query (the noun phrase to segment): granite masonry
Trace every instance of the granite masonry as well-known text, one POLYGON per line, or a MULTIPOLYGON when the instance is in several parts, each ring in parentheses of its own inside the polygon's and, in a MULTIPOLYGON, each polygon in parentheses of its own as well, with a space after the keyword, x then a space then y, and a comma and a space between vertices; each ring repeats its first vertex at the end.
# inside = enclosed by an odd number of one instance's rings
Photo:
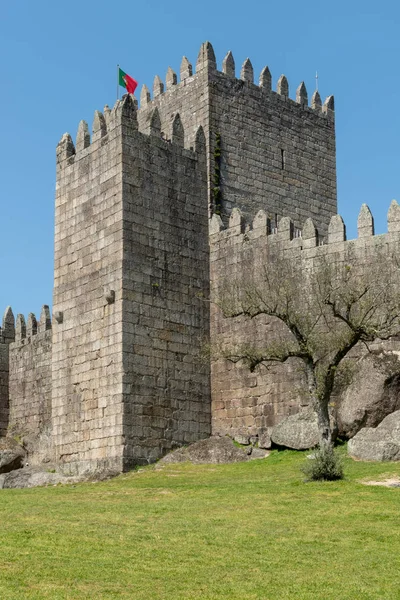
MULTIPOLYGON (((282 75, 274 92, 268 66, 263 69, 256 85, 250 59, 245 60, 238 79, 232 54, 228 52, 219 71, 211 43, 202 44, 194 70, 186 57, 182 59, 179 83, 176 73, 168 67, 165 85, 156 75, 152 93, 143 85, 139 109, 136 99, 127 94, 110 109, 95 112, 91 135, 87 124, 81 120, 75 142, 65 133, 57 147, 54 290, 52 316, 45 305, 38 323, 31 313, 26 322, 21 314, 15 320, 11 308, 6 309, 0 336, 0 435, 8 434, 24 438, 33 463, 52 459, 69 475, 104 470, 120 471, 155 460, 173 448, 219 433, 261 439, 279 419, 298 410, 302 400, 292 393, 300 379, 294 365, 283 365, 269 376, 254 374, 220 360, 211 365, 204 350, 211 342, 253 335, 242 322, 226 322, 212 303, 222 279, 247 267, 249 254, 257 261, 271 242, 296 254, 346 253, 344 224, 336 214, 335 120, 332 95, 323 104, 317 91, 309 102, 304 82, 296 89, 295 100, 290 99, 288 81, 282 75)), ((373 254, 377 239, 372 234, 372 218, 364 208, 359 244, 373 254)), ((387 244, 399 242, 399 208, 392 204, 387 244)))
MULTIPOLYGON (((362 205, 358 219, 358 239, 346 241, 346 230, 342 219, 338 214, 331 218, 325 243, 321 245, 316 227, 311 217, 304 224, 300 237, 295 238, 293 222, 284 216, 279 223, 277 233, 272 233, 265 210, 258 211, 251 225, 247 225, 239 209, 233 209, 227 229, 217 214, 212 217, 210 224, 211 300, 222 298, 227 282, 249 282, 249 274, 257 281, 257 273, 262 273, 262 265, 273 256, 282 256, 296 263, 305 274, 308 269, 318 268, 318 264, 349 264, 356 263, 361 273, 373 271, 374 257, 380 255, 379 263, 385 262, 385 258, 400 254, 400 205, 393 199, 388 212, 388 234, 374 235, 374 224, 372 215, 366 204, 362 205)), ((284 363, 278 363, 268 370, 259 368, 252 374, 246 366, 220 359, 212 362, 212 429, 214 434, 229 435, 244 440, 252 438, 259 441, 286 416, 299 412, 299 408, 308 404, 307 388, 301 361, 295 357, 284 363)), ((265 341, 280 330, 276 319, 261 315, 249 320, 243 317, 225 318, 216 303, 211 301, 211 345, 217 347, 233 347, 247 344, 262 348, 265 341)), ((399 355, 400 341, 385 342, 385 351, 399 355)), ((366 354, 365 347, 361 343, 354 348, 349 356, 354 360, 366 354)), ((377 350, 380 346, 378 341, 370 347, 377 350)), ((306 288, 298 294, 308 293, 306 288)))

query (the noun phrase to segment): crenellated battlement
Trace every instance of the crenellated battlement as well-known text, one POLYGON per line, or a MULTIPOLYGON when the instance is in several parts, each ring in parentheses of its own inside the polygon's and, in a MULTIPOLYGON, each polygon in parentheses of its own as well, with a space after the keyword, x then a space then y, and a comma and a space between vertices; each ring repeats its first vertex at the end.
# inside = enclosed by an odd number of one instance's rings
POLYGON ((0 328, 0 343, 7 344, 13 342, 15 339, 15 318, 12 309, 9 305, 5 310, 2 321, 2 325, 0 328))
MULTIPOLYGON (((14 339, 15 345, 22 345, 29 344, 35 340, 35 337, 52 329, 52 323, 50 309, 48 305, 43 305, 41 311, 39 322, 33 312, 29 313, 26 320, 23 314, 18 313, 15 320, 14 335, 14 339)), ((11 316, 9 316, 10 324, 9 326, 11 331, 11 316)), ((12 314, 11 308, 9 309, 12 314)))
POLYGON ((307 218, 301 229, 296 229, 292 220, 288 217, 282 217, 276 227, 266 211, 260 210, 250 223, 246 222, 240 210, 236 208, 232 211, 227 228, 225 227, 220 217, 216 214, 211 218, 209 227, 210 235, 211 252, 216 251, 234 246, 237 251, 241 247, 249 247, 254 239, 265 245, 278 244, 281 252, 288 250, 310 250, 319 248, 319 252, 324 253, 346 251, 346 247, 364 247, 368 244, 386 244, 400 241, 400 205, 394 199, 390 205, 387 216, 388 233, 375 235, 373 215, 366 203, 361 206, 357 221, 358 237, 352 240, 347 240, 346 233, 346 227, 340 214, 331 217, 326 238, 320 237, 317 227, 311 218, 307 218))
MULTIPOLYGON (((92 134, 90 135, 88 123, 82 119, 79 123, 75 143, 69 133, 65 133, 58 144, 56 152, 58 166, 68 159, 68 164, 73 164, 77 160, 88 155, 93 151, 103 146, 120 133, 117 129, 124 123, 134 130, 138 130, 137 101, 133 96, 126 94, 122 99, 117 101, 112 110, 106 105, 103 112, 95 110, 92 126, 92 134)), ((179 113, 174 114, 169 138, 161 129, 161 122, 157 106, 149 114, 145 127, 140 133, 150 136, 152 140, 158 139, 166 145, 171 145, 176 148, 181 148, 189 152, 188 156, 193 156, 199 152, 204 153, 203 143, 204 131, 200 125, 196 131, 193 139, 189 139, 185 134, 184 128, 179 113)))
POLYGON ((46 331, 51 330, 52 326, 50 310, 48 305, 43 305, 39 321, 38 322, 34 313, 29 313, 26 321, 24 315, 20 314, 15 318, 11 307, 9 305, 5 311, 0 329, 0 343, 29 343, 33 337, 46 331))
POLYGON ((231 50, 227 53, 222 62, 221 68, 219 71, 213 47, 209 42, 204 42, 201 47, 197 58, 195 74, 191 64, 185 55, 182 59, 179 82, 176 74, 169 66, 165 78, 165 86, 159 75, 155 76, 153 83, 153 99, 147 85, 143 84, 140 95, 140 109, 145 108, 155 100, 168 93, 178 93, 193 82, 199 74, 203 75, 206 71, 209 75, 223 75, 237 82, 242 82, 254 88, 259 88, 264 94, 270 94, 274 96, 279 96, 282 100, 290 102, 302 109, 308 108, 325 117, 334 118, 334 96, 328 96, 323 105, 318 91, 313 94, 310 107, 308 103, 308 95, 304 82, 301 82, 296 91, 295 99, 291 100, 289 96, 289 84, 287 79, 284 75, 280 76, 277 82, 276 91, 272 91, 272 77, 268 66, 264 67, 259 75, 258 84, 254 83, 254 70, 250 59, 246 58, 240 69, 240 76, 236 79, 235 61, 231 50))

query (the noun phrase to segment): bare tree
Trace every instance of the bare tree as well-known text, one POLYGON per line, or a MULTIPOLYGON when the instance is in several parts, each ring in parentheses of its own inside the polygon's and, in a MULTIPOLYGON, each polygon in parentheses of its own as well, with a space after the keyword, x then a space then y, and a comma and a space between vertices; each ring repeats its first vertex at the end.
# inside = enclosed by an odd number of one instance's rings
POLYGON ((216 293, 216 303, 221 309, 224 316, 230 318, 241 317, 254 319, 261 315, 272 317, 277 323, 274 336, 269 335, 261 347, 251 343, 220 348, 217 354, 234 362, 244 361, 253 372, 259 364, 267 366, 275 362, 283 363, 293 357, 300 359, 304 366, 310 403, 317 414, 321 445, 332 444, 332 430, 329 412, 329 405, 338 368, 354 347, 360 343, 367 345, 377 340, 385 340, 400 334, 400 291, 399 268, 395 255, 390 255, 382 248, 375 248, 372 265, 368 261, 368 257, 352 256, 350 251, 343 261, 343 255, 335 257, 320 252, 317 259, 287 258, 268 256, 262 267, 250 269, 234 281, 223 281, 216 293))

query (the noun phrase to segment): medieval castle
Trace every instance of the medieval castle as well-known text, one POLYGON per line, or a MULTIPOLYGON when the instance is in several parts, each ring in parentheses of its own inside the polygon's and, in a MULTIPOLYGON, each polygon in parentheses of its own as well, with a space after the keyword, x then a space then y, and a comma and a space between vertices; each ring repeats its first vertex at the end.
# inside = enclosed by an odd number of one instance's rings
POLYGON ((334 101, 331 95, 323 104, 317 91, 309 102, 304 83, 297 88, 295 100, 290 99, 288 81, 281 75, 276 92, 271 90, 271 75, 267 66, 255 85, 252 64, 247 58, 237 79, 233 54, 226 55, 219 72, 212 46, 207 42, 201 46, 194 75, 188 59, 182 59, 179 83, 176 74, 168 68, 165 86, 157 75, 152 93, 143 85, 139 110, 135 99, 127 95, 112 108, 95 113, 91 137, 86 122, 80 121, 75 144, 67 133, 57 145, 57 174, 55 216, 55 259, 53 312, 45 305, 38 322, 32 313, 26 319, 7 308, 0 335, 0 434, 21 435, 32 455, 31 461, 56 460, 67 472, 78 473, 105 468, 124 470, 136 464, 152 462, 172 448, 216 433, 249 436, 261 440, 272 424, 299 409, 300 399, 293 392, 297 371, 291 364, 280 365, 271 373, 250 373, 244 368, 219 360, 211 365, 202 357, 204 344, 210 339, 260 335, 261 324, 223 319, 210 300, 220 278, 248 268, 249 256, 261 257, 268 244, 279 244, 283 252, 312 257, 320 252, 344 255, 349 244, 363 253, 373 253, 376 246, 400 242, 400 207, 393 201, 389 213, 389 233, 374 237, 372 216, 365 205, 359 215, 359 239, 347 243, 343 221, 337 215, 336 186, 334 101))

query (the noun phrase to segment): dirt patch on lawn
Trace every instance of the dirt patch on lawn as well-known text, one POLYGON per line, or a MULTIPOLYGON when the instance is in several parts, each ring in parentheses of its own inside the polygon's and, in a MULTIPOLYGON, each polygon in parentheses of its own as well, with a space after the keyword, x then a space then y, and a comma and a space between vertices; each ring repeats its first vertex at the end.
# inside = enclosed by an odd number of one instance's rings
POLYGON ((396 477, 391 477, 389 478, 377 481, 373 480, 366 480, 359 482, 364 485, 375 486, 392 487, 396 487, 400 488, 400 478, 396 477))

